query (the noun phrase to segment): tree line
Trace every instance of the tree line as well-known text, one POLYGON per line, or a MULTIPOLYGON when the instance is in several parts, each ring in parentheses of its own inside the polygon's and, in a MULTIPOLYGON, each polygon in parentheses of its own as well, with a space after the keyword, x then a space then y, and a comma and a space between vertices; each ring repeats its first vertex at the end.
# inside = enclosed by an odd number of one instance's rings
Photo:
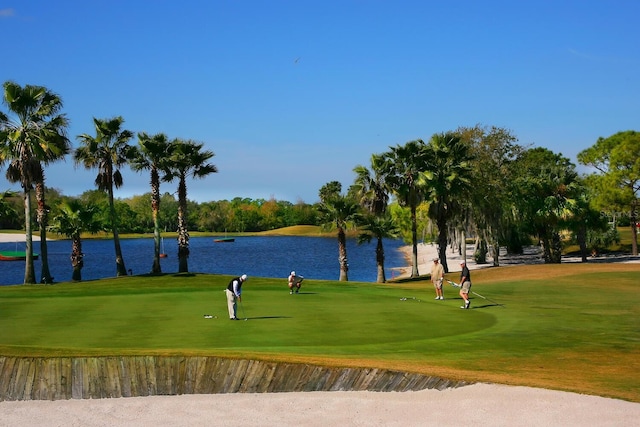
POLYGON ((402 236, 412 244, 412 277, 418 277, 417 246, 419 239, 436 241, 442 265, 447 273, 446 248, 455 247, 467 258, 465 243, 470 236, 476 241, 473 256, 477 262, 484 263, 489 255, 497 266, 501 246, 511 253, 521 253, 524 246, 533 241, 542 247, 545 263, 560 262, 563 241, 569 237, 579 244, 584 261, 591 249, 616 239, 615 221, 626 220, 632 229, 632 253, 637 256, 637 212, 640 187, 640 133, 628 130, 600 140, 579 154, 578 161, 597 170, 582 177, 567 158, 548 149, 522 146, 508 129, 477 125, 434 134, 427 141, 415 140, 389 147, 388 152, 373 154, 369 165, 356 165, 354 182, 343 192, 341 183, 332 180, 319 189, 320 202, 313 205, 273 200, 237 199, 197 203, 187 199, 187 179, 204 179, 218 170, 210 161, 214 156, 201 142, 159 134, 135 133, 123 128, 124 118, 93 119, 93 133, 77 135, 79 146, 73 151, 66 131, 68 123, 60 97, 43 86, 23 85, 5 81, 3 102, 8 112, 0 111, 0 165, 7 164, 6 179, 20 185, 22 191, 0 193, 0 221, 4 227, 24 226, 26 241, 25 283, 35 283, 32 236, 34 229, 40 233, 41 283, 51 282, 47 263, 46 234, 49 230, 72 238, 73 280, 81 280, 82 259, 81 234, 108 229, 113 235, 117 275, 128 274, 118 241, 120 232, 153 232, 155 244, 151 273, 160 273, 160 234, 166 230, 177 231, 179 272, 188 272, 189 230, 214 231, 259 231, 300 224, 322 225, 336 231, 339 245, 340 280, 348 280, 346 231, 356 227, 360 242, 375 240, 379 282, 385 282, 383 238, 402 236), (72 154, 75 164, 96 171, 95 188, 71 198, 45 186, 45 167, 72 154), (127 199, 115 198, 115 190, 124 185, 121 169, 125 167, 150 175, 150 192, 127 199), (161 185, 175 184, 178 191, 161 193, 161 185), (22 198, 22 210, 12 204, 17 196, 22 198))

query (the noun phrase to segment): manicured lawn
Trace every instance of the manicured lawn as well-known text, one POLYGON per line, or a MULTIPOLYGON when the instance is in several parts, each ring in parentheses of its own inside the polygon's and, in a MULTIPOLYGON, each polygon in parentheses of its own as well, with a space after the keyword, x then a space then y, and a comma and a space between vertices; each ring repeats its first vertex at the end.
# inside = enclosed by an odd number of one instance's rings
POLYGON ((136 276, 71 284, 0 287, 0 355, 36 356, 158 354, 213 355, 343 366, 376 367, 409 371, 456 379, 542 387, 640 401, 640 287, 640 264, 564 264, 493 268, 473 272, 474 291, 503 305, 474 296, 470 310, 460 310, 461 300, 455 287, 445 288, 446 301, 435 301, 431 283, 423 281, 379 285, 368 283, 305 280, 301 295, 289 295, 285 280, 251 277, 244 287, 244 307, 238 313, 248 321, 229 321, 223 291, 230 277, 214 275, 166 275, 158 277, 136 276), (218 318, 204 319, 205 313, 218 318))

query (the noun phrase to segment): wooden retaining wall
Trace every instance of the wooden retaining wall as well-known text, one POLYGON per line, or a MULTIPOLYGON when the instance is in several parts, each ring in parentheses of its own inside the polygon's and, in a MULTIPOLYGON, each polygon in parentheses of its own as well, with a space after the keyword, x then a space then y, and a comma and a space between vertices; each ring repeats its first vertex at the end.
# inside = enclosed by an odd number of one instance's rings
POLYGON ((253 393, 276 392, 369 390, 373 391, 413 391, 425 389, 442 389, 459 387, 468 383, 421 375, 377 369, 332 368, 302 364, 294 364, 220 358, 216 357, 145 356, 131 357, 64 357, 58 358, 0 357, 0 401, 86 399, 163 395, 232 393, 240 392, 253 393))

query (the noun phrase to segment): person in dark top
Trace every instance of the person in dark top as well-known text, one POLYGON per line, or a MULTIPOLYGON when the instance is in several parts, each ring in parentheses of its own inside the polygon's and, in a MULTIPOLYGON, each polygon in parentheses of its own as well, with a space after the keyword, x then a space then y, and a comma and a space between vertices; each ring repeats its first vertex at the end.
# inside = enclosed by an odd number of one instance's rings
POLYGON ((469 309, 470 303, 469 295, 471 287, 471 283, 470 272, 467 266, 465 261, 461 261, 460 264, 462 269, 460 279, 460 290, 459 295, 464 299, 464 304, 459 308, 465 309, 469 309))
POLYGON ((242 276, 234 278, 230 281, 225 292, 227 299, 228 310, 229 314, 230 320, 240 320, 237 316, 237 301, 241 301, 242 285, 247 279, 247 275, 243 274, 242 276))

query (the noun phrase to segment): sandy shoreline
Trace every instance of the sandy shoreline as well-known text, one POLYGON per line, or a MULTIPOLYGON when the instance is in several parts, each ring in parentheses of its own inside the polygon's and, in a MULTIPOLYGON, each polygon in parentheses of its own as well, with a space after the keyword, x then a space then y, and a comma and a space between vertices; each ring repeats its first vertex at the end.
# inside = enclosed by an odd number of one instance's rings
MULTIPOLYGON (((613 399, 535 388, 489 384, 475 384, 455 389, 408 392, 330 392, 194 395, 137 397, 90 400, 34 401, 0 402, 0 426, 228 426, 326 426, 330 425, 353 426, 459 426, 464 425, 487 426, 612 426, 635 425, 640 417, 640 404, 613 399)), ((419 244, 419 274, 428 274, 433 258, 438 255, 434 245, 419 244)), ((460 271, 459 255, 447 253, 447 259, 450 271, 460 271)), ((24 241, 24 235, 0 233, 0 241, 7 242, 24 241)), ((482 268, 470 260, 466 260, 470 269, 482 268)), ((401 272, 406 275, 411 271, 410 266, 401 272)), ((411 247, 402 249, 409 255, 411 247)))
MULTIPOLYGON (((543 260, 538 247, 527 247, 523 255, 508 255, 504 252, 501 253, 499 258, 500 266, 518 265, 527 264, 542 264, 543 260)), ((438 257, 437 247, 435 244, 419 243, 417 247, 418 251, 418 272, 420 276, 429 275, 433 263, 433 259, 438 257)), ((406 259, 407 267, 392 268, 398 272, 394 278, 406 278, 410 277, 411 271, 411 264, 412 246, 404 246, 400 248, 406 259)), ((466 263, 469 270, 474 270, 492 267, 492 258, 487 256, 487 264, 478 264, 474 261, 473 256, 474 244, 468 244, 466 250, 466 263)), ((616 255, 608 257, 592 258, 589 261, 596 262, 613 262, 640 263, 640 256, 622 255, 616 255)), ((461 272, 460 262, 464 258, 456 252, 448 250, 446 255, 449 272, 461 272)), ((581 257, 567 257, 563 256, 562 263, 577 263, 582 262, 581 257)))
MULTIPOLYGON (((26 237, 24 234, 14 233, 0 233, 0 243, 26 242, 26 237)), ((32 237, 32 241, 40 241, 40 236, 33 234, 32 237)), ((47 242, 51 239, 47 238, 47 242)))

